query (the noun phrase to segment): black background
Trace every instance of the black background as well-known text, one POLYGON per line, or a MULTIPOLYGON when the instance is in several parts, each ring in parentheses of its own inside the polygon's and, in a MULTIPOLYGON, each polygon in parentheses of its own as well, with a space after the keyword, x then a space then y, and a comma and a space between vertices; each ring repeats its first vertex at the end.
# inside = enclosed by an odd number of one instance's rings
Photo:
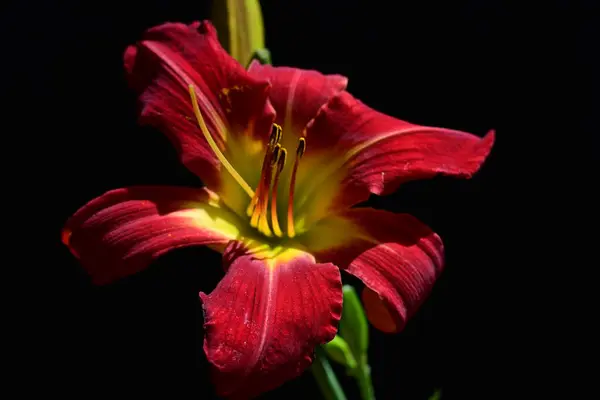
MULTIPOLYGON (((498 139, 486 164, 471 181, 442 178, 408 184, 390 198, 372 200, 374 206, 415 214, 443 237, 447 251, 447 267, 429 300, 401 334, 392 336, 372 331, 370 358, 377 396, 381 399, 425 399, 437 388, 443 388, 443 399, 521 398, 534 379, 532 371, 557 354, 544 351, 528 329, 549 307, 558 316, 562 301, 555 292, 545 304, 544 277, 553 269, 540 260, 553 246, 542 238, 549 219, 554 230, 562 218, 551 201, 581 179, 566 169, 594 159, 582 155, 597 143, 596 63, 598 7, 595 2, 550 2, 531 10, 507 1, 401 2, 302 1, 262 2, 268 46, 275 63, 348 76, 350 92, 374 108, 411 122, 460 129, 480 135, 494 128, 498 139)), ((94 289, 60 240, 61 225, 80 205, 107 190, 137 184, 199 185, 197 179, 181 165, 168 141, 158 132, 136 125, 135 99, 124 81, 121 53, 149 27, 167 21, 189 22, 209 17, 209 4, 199 1, 90 2, 26 1, 7 5, 2 13, 4 85, 7 97, 5 138, 24 142, 17 146, 4 145, 4 160, 9 162, 11 216, 18 219, 21 248, 8 250, 28 278, 19 298, 29 307, 21 316, 27 324, 25 345, 17 369, 24 378, 21 389, 87 399, 101 393, 114 397, 169 393, 169 398, 208 398, 213 395, 202 358, 201 315, 197 291, 210 291, 220 278, 219 256, 198 248, 168 255, 145 273, 110 287, 94 289)), ((312 378, 308 373, 263 397, 319 396, 312 378)), ((344 380, 350 398, 357 398, 352 382, 344 380)), ((555 329, 558 318, 543 328, 555 329)))

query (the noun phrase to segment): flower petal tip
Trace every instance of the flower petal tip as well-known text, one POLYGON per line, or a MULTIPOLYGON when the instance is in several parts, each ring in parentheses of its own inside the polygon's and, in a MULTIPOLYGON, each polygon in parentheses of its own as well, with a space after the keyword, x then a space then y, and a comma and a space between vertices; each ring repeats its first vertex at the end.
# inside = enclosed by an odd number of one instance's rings
POLYGON ((251 71, 256 68, 258 68, 262 65, 259 60, 255 59, 252 59, 248 66, 247 70, 250 71, 251 71))
POLYGON ((131 74, 134 69, 135 61, 137 54, 137 48, 135 45, 131 45, 126 48, 126 49, 123 56, 124 66, 127 74, 131 74))
POLYGON ((217 37, 217 31, 209 20, 205 20, 203 21, 194 21, 188 25, 178 22, 167 22, 150 28, 145 31, 143 37, 135 44, 127 46, 123 57, 125 70, 128 74, 132 73, 138 51, 138 47, 142 44, 144 40, 152 40, 152 37, 158 34, 163 34, 168 31, 172 30, 184 32, 189 31, 197 31, 202 34, 217 37))
POLYGON ((71 246, 71 240, 72 232, 69 228, 65 227, 61 232, 61 240, 64 245, 68 248, 72 255, 78 259, 80 258, 79 254, 75 249, 75 248, 71 246))
POLYGON ((375 292, 367 287, 365 287, 362 292, 361 297, 365 310, 368 321, 377 329, 382 332, 391 334, 400 332, 406 323, 401 319, 394 318, 384 303, 384 299, 375 292))
POLYGON ((189 26, 193 29, 197 30, 201 33, 210 35, 216 37, 218 36, 217 30, 213 24, 210 20, 204 20, 200 21, 195 21, 189 26))
POLYGON ((342 269, 360 279, 366 285, 362 297, 367 316, 372 325, 384 332, 391 333, 401 331, 409 320, 428 297, 444 266, 444 247, 441 238, 428 227, 413 216, 366 208, 349 209, 339 216, 330 219, 311 232, 315 240, 307 242, 307 247, 314 253, 317 260, 330 260, 342 269), (349 237, 338 242, 323 243, 323 238, 349 237))
POLYGON ((485 161, 491 152, 496 140, 496 130, 491 128, 481 140, 479 144, 479 149, 480 149, 479 153, 481 158, 481 165, 485 161))
POLYGON ((222 246, 237 235, 237 217, 214 203, 212 193, 204 189, 140 186, 130 188, 111 190, 90 201, 74 213, 67 222, 61 234, 62 241, 79 260, 95 285, 103 285, 136 273, 144 269, 156 258, 173 249, 191 246, 222 246))
POLYGON ((64 228, 61 233, 61 239, 62 243, 68 247, 69 246, 70 238, 72 233, 69 229, 65 228, 64 228))
POLYGON ((494 129, 490 129, 486 135, 484 136, 483 141, 486 144, 485 149, 486 147, 486 151, 483 157, 487 157, 491 151, 491 150, 495 143, 496 139, 496 130, 494 129))
POLYGON ((474 148, 468 164, 465 165, 464 172, 458 175, 459 178, 471 179, 482 167, 488 158, 495 143, 495 129, 490 129, 487 134, 479 139, 474 148))

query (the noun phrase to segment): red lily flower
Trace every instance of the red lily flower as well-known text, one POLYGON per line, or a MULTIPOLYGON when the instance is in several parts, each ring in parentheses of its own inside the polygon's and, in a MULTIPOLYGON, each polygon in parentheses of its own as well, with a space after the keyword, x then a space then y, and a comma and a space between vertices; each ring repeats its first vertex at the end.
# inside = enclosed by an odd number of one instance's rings
POLYGON ((469 179, 481 166, 494 144, 493 130, 482 139, 465 132, 415 125, 377 112, 346 93, 347 78, 337 75, 325 75, 312 71, 252 64, 247 71, 222 49, 210 22, 189 24, 169 23, 149 29, 142 40, 125 51, 125 63, 130 82, 141 97, 141 122, 159 127, 178 149, 182 162, 206 184, 205 188, 135 187, 111 191, 89 202, 71 217, 63 230, 63 240, 97 284, 105 284, 144 269, 154 259, 171 249, 203 244, 223 253, 225 276, 210 294, 200 293, 205 315, 205 352, 213 368, 215 384, 219 395, 250 398, 300 374, 310 364, 315 347, 334 338, 342 308, 341 269, 361 279, 366 286, 363 296, 370 323, 386 332, 399 332, 430 291, 443 266, 443 244, 437 235, 412 216, 352 206, 367 199, 370 193, 381 195, 394 191, 402 182, 433 177, 436 173, 469 179))

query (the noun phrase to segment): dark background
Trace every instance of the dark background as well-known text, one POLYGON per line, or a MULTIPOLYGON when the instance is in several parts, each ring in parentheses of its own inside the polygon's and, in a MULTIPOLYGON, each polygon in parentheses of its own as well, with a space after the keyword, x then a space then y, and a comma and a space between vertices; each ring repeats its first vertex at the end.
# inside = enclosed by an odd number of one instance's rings
MULTIPOLYGON (((508 1, 400 2, 300 1, 263 1, 267 41, 275 65, 288 65, 348 76, 350 92, 374 108, 412 122, 464 130, 479 135, 496 128, 497 143, 483 169, 470 181, 442 178, 408 184, 390 198, 372 200, 372 205, 414 214, 441 235, 447 248, 447 267, 430 298, 402 334, 391 336, 372 331, 370 357, 377 396, 381 399, 425 399, 437 388, 443 388, 443 399, 526 398, 526 387, 540 388, 532 372, 541 373, 540 365, 557 357, 554 349, 550 356, 529 329, 548 308, 560 316, 560 294, 544 300, 545 276, 552 268, 540 260, 553 246, 540 237, 561 220, 552 200, 581 179, 566 168, 594 160, 583 156, 598 140, 594 110, 598 109, 596 62, 598 7, 595 2, 550 2, 531 10, 508 1)), ((209 17, 209 3, 198 1, 132 1, 128 2, 24 1, 2 6, 4 86, 7 97, 5 138, 24 142, 17 147, 3 146, 15 199, 9 199, 11 215, 20 221, 21 246, 10 253, 27 276, 25 289, 18 298, 29 307, 20 317, 28 326, 17 369, 24 379, 20 389, 62 396, 93 397, 99 393, 115 397, 170 393, 169 398, 208 398, 213 395, 202 358, 201 315, 197 292, 211 290, 220 277, 219 256, 200 248, 171 254, 143 274, 106 288, 94 288, 60 240, 61 225, 80 205, 107 190, 137 184, 199 185, 197 179, 180 164, 172 147, 160 133, 136 125, 135 99, 124 81, 121 53, 149 27, 168 21, 188 22, 209 17)), ((308 373, 263 397, 319 396, 312 378, 308 373)), ((351 381, 344 381, 350 398, 357 398, 351 381)), ((560 318, 543 327, 554 330, 560 318)))

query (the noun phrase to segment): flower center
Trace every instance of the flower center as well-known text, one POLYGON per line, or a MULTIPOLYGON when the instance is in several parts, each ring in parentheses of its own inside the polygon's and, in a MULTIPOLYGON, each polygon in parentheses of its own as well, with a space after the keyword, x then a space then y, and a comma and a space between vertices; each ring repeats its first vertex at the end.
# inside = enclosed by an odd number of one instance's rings
POLYGON ((282 230, 278 214, 278 195, 282 173, 285 167, 288 156, 288 150, 282 147, 281 142, 283 135, 282 129, 278 124, 273 124, 271 132, 263 159, 260 177, 255 191, 253 190, 223 154, 212 137, 201 114, 194 87, 190 84, 189 91, 193 108, 199 127, 213 152, 222 165, 233 178, 248 195, 250 199, 246 212, 251 227, 268 237, 285 237, 292 238, 296 236, 294 213, 294 197, 296 178, 299 162, 306 150, 306 140, 303 136, 299 138, 294 161, 291 172, 286 175, 285 183, 289 183, 287 204, 282 204, 281 208, 286 210, 286 230, 282 230))

